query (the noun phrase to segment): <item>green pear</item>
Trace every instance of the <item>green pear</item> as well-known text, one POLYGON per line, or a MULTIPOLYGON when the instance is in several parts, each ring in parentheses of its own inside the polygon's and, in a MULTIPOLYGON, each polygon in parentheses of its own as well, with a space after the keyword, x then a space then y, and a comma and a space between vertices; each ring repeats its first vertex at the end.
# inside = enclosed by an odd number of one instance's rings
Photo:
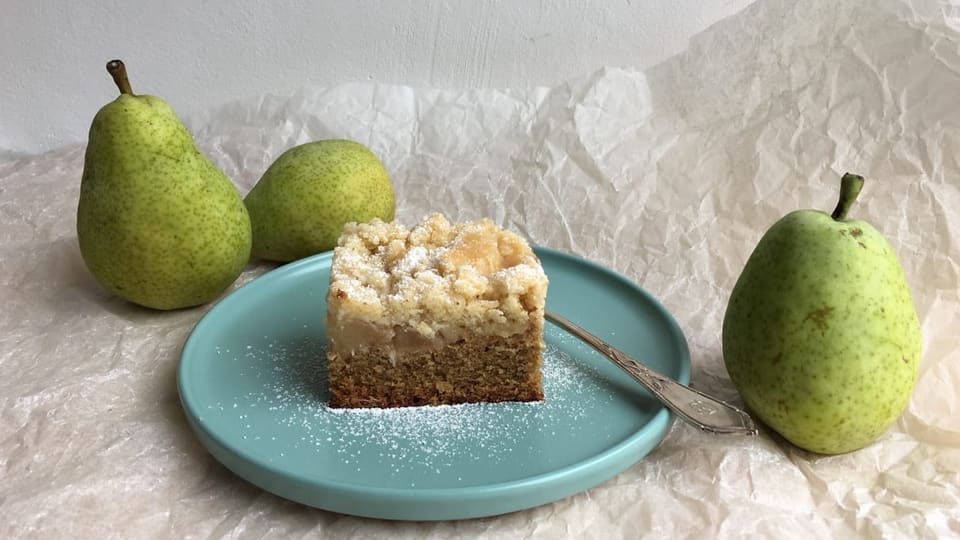
POLYGON ((814 210, 793 211, 776 222, 761 238, 731 293, 722 328, 723 356, 728 373, 747 406, 768 426, 799 447, 820 454, 838 454, 859 449, 871 443, 899 417, 908 402, 917 379, 921 352, 921 335, 916 311, 899 261, 890 244, 869 223, 846 218, 865 180, 861 177, 847 173, 842 177, 840 199, 832 214, 814 210))
POLYGON ((335 248, 344 224, 350 222, 366 222, 378 217, 385 221, 393 220, 396 208, 394 190, 386 170, 376 155, 362 144, 347 140, 320 140, 293 147, 282 154, 271 164, 244 200, 250 214, 253 233, 252 256, 268 260, 287 262, 335 248))
POLYGON ((100 109, 93 119, 86 150, 77 215, 77 233, 82 256, 93 277, 116 295, 146 307, 168 310, 204 304, 218 296, 235 280, 248 262, 251 243, 250 220, 241 198, 231 181, 198 150, 191 136, 172 109, 158 97, 133 94, 122 62, 115 60, 106 65, 120 91, 120 96, 100 109))

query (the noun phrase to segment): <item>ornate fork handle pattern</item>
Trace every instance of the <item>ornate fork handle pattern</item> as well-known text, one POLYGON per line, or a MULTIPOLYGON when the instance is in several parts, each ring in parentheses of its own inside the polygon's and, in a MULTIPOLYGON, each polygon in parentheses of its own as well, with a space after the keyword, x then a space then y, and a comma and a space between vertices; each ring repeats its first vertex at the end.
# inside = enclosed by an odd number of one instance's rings
POLYGON ((706 432, 756 435, 758 431, 752 419, 745 411, 675 381, 646 366, 592 334, 558 314, 546 311, 545 318, 587 343, 600 352, 651 392, 660 401, 683 420, 706 432))

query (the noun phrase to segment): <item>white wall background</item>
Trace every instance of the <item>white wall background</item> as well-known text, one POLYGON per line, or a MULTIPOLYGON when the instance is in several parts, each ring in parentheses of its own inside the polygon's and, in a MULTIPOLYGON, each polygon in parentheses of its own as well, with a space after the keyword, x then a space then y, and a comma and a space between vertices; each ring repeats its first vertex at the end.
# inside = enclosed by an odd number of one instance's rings
POLYGON ((66 145, 85 144, 88 125, 97 109, 117 94, 103 65, 115 56, 125 60, 135 92, 163 96, 182 116, 236 99, 267 94, 287 94, 300 87, 361 80, 447 88, 486 87, 527 87, 554 83, 590 72, 603 65, 647 68, 684 49, 689 37, 715 22, 742 9, 753 0, 444 1, 440 0, 291 0, 283 2, 248 0, 169 0, 165 2, 102 0, 75 2, 40 0, 32 2, 8 1, 0 11, 0 153, 35 154, 66 145))

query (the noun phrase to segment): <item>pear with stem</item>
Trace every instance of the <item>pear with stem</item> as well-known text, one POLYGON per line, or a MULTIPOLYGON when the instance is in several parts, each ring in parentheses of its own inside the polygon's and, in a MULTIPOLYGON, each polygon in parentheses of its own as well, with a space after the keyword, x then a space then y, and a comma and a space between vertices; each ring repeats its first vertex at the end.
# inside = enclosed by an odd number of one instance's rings
POLYGON ((211 301, 233 283, 248 262, 251 245, 251 228, 248 214, 236 187, 197 147, 194 140, 172 109, 159 97, 133 94, 123 62, 113 59, 106 66, 121 94, 98 111, 92 122, 85 157, 77 215, 77 233, 82 258, 95 279, 114 294, 142 306, 166 310, 199 305, 211 301))

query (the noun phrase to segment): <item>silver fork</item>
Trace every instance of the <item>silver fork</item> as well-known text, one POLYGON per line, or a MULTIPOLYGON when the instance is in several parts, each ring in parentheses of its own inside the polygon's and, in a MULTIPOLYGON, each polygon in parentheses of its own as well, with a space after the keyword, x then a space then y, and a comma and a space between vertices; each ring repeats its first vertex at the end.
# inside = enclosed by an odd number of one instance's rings
POLYGON ((750 415, 741 409, 686 386, 646 366, 565 318, 553 312, 545 311, 546 319, 567 331, 590 345, 609 359, 647 389, 663 404, 685 421, 704 431, 717 434, 735 434, 756 435, 758 431, 750 415))

